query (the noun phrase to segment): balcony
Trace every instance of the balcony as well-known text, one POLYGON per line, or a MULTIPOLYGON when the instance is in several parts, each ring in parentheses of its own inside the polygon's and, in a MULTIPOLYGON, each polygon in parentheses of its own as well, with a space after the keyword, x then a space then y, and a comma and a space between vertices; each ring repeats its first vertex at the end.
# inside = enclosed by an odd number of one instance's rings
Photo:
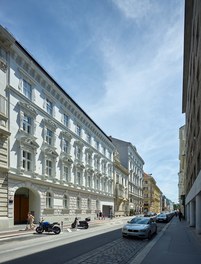
POLYGON ((3 170, 7 171, 8 169, 8 140, 7 140, 10 135, 10 132, 8 131, 7 124, 8 117, 7 108, 7 102, 6 98, 1 95, 0 96, 0 169, 3 170))
POLYGON ((128 198, 126 197, 127 195, 127 191, 125 187, 121 184, 117 183, 116 186, 116 197, 120 199, 128 198))
POLYGON ((7 129, 8 112, 7 111, 7 99, 1 95, 0 96, 0 135, 5 138, 5 137, 7 138, 10 134, 7 129))

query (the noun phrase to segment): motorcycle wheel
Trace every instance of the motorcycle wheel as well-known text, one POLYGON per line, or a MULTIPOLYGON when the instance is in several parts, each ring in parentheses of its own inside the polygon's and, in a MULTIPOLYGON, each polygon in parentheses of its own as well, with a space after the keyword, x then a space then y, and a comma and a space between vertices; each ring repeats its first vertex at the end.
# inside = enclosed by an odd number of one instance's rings
POLYGON ((61 231, 60 227, 56 226, 53 227, 53 231, 55 234, 59 234, 61 231))
POLYGON ((44 230, 42 230, 44 229, 38 226, 36 229, 36 231, 38 234, 42 234, 44 230))

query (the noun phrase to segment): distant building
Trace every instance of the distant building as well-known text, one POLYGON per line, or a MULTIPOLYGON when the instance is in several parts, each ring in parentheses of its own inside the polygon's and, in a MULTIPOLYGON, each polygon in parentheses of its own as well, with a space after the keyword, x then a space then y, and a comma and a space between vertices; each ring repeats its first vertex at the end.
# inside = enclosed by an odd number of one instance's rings
POLYGON ((0 225, 6 227, 27 222, 27 214, 30 210, 34 215, 37 223, 42 217, 49 221, 62 221, 71 222, 75 217, 82 218, 89 217, 93 220, 101 210, 106 217, 114 212, 113 159, 113 153, 115 148, 110 139, 59 85, 22 46, 8 31, 0 26, 0 225))
POLYGON ((117 150, 119 154, 119 158, 122 165, 123 166, 128 170, 129 174, 128 187, 129 209, 131 215, 136 214, 142 213, 143 209, 143 185, 142 187, 143 181, 143 168, 144 162, 143 160, 137 151, 136 147, 129 142, 124 141, 116 138, 110 137, 117 150))
POLYGON ((129 215, 129 201, 128 192, 129 176, 129 172, 127 168, 126 168, 121 164, 118 151, 115 151, 114 158, 114 215, 117 216, 124 216, 129 215))
POLYGON ((144 173, 143 189, 143 193, 144 199, 143 198, 144 204, 143 209, 145 214, 147 212, 160 213, 162 210, 162 193, 156 183, 155 179, 149 174, 144 173))
POLYGON ((186 0, 185 3, 184 49, 184 58, 183 81, 183 99, 182 112, 185 113, 186 123, 186 146, 185 153, 186 161, 185 184, 186 188, 185 193, 186 218, 190 226, 195 226, 197 232, 201 234, 201 91, 200 87, 201 83, 201 44, 200 46, 201 38, 201 0, 186 0))

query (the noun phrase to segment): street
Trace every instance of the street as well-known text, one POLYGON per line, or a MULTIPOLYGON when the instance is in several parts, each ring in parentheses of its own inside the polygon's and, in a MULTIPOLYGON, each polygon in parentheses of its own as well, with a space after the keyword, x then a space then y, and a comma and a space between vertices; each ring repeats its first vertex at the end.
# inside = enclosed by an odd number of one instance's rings
MULTIPOLYGON (((147 239, 143 240, 130 238, 122 238, 121 233, 121 228, 123 223, 119 222, 114 223, 108 223, 104 225, 82 230, 71 232, 64 232, 58 236, 53 234, 44 234, 40 235, 36 234, 31 234, 21 237, 17 237, 9 239, 0 240, 0 263, 5 263, 20 264, 26 263, 33 264, 31 263, 56 264, 60 263, 62 264, 95 263, 105 264, 110 263, 128 263, 135 257, 138 252, 146 246, 149 242, 147 239)), ((165 224, 158 223, 158 232, 161 231, 165 224)))

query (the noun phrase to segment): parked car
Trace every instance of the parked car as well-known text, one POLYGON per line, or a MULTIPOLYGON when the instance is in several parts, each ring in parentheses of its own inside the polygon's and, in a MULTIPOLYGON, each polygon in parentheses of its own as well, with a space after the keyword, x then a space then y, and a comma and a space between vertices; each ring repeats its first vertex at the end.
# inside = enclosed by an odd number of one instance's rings
POLYGON ((165 223, 169 222, 170 219, 167 213, 162 213, 156 216, 156 222, 167 222, 165 223))
POLYGON ((156 218, 156 222, 169 222, 175 214, 173 213, 175 212, 163 212, 159 214, 158 214, 156 218))
POLYGON ((156 218, 157 214, 153 212, 146 212, 144 215, 144 217, 151 217, 155 222, 156 220, 156 218))
POLYGON ((157 233, 157 225, 155 221, 152 218, 148 217, 136 217, 132 219, 130 220, 132 221, 128 221, 127 224, 124 225, 122 229, 122 236, 124 237, 133 236, 131 237, 146 238, 151 239, 152 235, 157 233))

